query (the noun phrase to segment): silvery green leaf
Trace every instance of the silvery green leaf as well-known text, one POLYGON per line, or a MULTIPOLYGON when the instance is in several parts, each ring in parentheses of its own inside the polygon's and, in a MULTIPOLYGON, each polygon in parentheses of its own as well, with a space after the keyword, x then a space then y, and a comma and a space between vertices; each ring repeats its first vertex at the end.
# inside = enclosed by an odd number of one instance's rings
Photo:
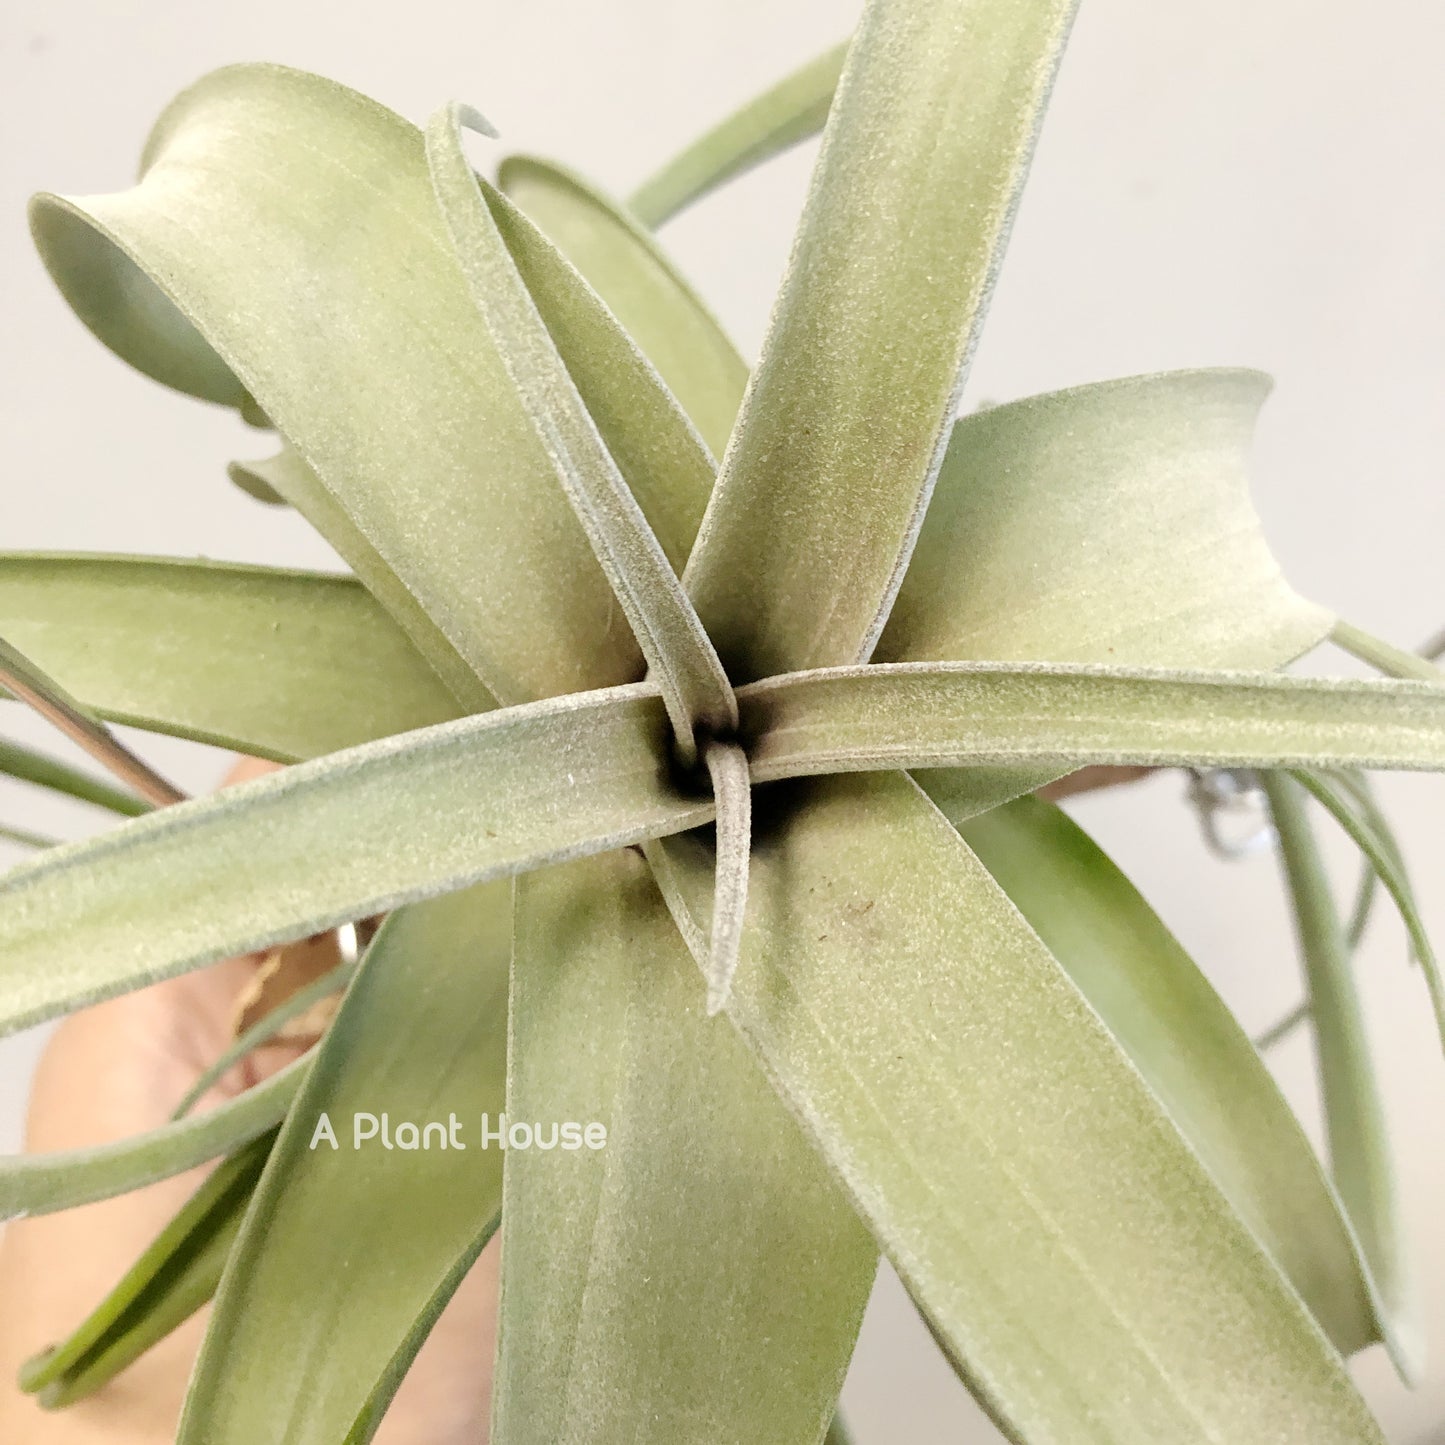
MULTIPOLYGON (((233 480, 247 479, 247 485, 265 487, 294 508, 329 543, 432 668, 461 709, 448 709, 447 716, 459 711, 478 712, 496 706, 496 700, 391 567, 302 458, 287 445, 273 457, 231 464, 228 470, 233 480)), ((436 689, 414 688, 419 694, 436 689)))
POLYGON ((1395 1366, 1408 1383, 1423 1369, 1424 1338, 1419 1301, 1407 1254, 1395 1166, 1386 1127, 1379 1083, 1347 944, 1299 783, 1283 772, 1265 772, 1262 777, 1278 839, 1281 864, 1293 903, 1296 931, 1308 985, 1332 1173, 1366 1261, 1382 1334, 1395 1366))
POLYGON ((571 170, 537 157, 513 156, 503 161, 498 174, 499 187, 536 223, 598 293, 677 398, 715 457, 722 456, 748 379, 748 368, 708 308, 638 219, 571 170))
POLYGON ((669 773, 666 717, 654 688, 640 684, 486 713, 340 752, 124 824, 101 837, 48 851, 0 877, 0 1030, 9 1031, 208 962, 279 943, 478 882, 701 824, 713 815, 709 798, 680 794, 669 773))
POLYGON ((907 0, 871 0, 860 21, 832 110, 793 254, 686 579, 729 674, 739 683, 795 669, 865 661, 875 645, 903 576, 937 474, 967 362, 976 339, 1073 8, 1069 0, 945 0, 922 7, 907 0))
POLYGON ((59 1211, 136 1190, 158 1180, 168 1178, 229 1152, 272 1129, 286 1114, 311 1062, 304 1057, 254 1088, 207 1111, 139 1135, 106 1144, 49 1153, 0 1158, 0 1220, 59 1211))
MULTIPOLYGON (((489 185, 482 189, 494 221, 590 415, 675 571, 681 573, 706 507, 715 476, 716 464, 676 395, 603 299, 569 260, 517 205, 489 185)), ((697 320, 678 297, 679 319, 697 320)), ((692 367, 696 353, 687 353, 677 364, 692 367)), ((635 259, 653 266, 650 252, 635 259)))
POLYGON ((504 1108, 507 976, 511 929, 510 884, 490 884, 402 910, 385 921, 316 1054, 314 1064, 277 1140, 230 1257, 188 1394, 179 1445, 251 1445, 262 1440, 368 1441, 432 1323, 496 1226, 501 1199, 502 1153, 477 1147, 480 1116, 504 1108), (437 1125, 426 1148, 385 1148, 379 1138, 355 1147, 358 1114, 386 1115, 393 1144, 403 1142, 402 1124, 437 1125), (336 1135, 336 1149, 316 1138, 323 1113, 336 1135))
POLYGON ((1276 668, 1309 650, 1329 633, 1331 617, 1290 590, 1271 554, 1250 500, 1245 463, 1258 412, 1271 383, 1261 374, 1237 369, 1165 373, 1073 388, 975 412, 955 424, 930 509, 874 660, 1025 660, 1197 668, 1276 668))
POLYGON ((1076 822, 1055 805, 1036 798, 1023 798, 961 824, 961 834, 1104 1021, 1239 1214, 1280 1265, 1338 1349, 1349 1354, 1380 1337, 1349 1226, 1301 1127, 1249 1039, 1214 989, 1142 896, 1076 822))
MULTIPOLYGON (((972 1390, 1014 1440, 1075 1440, 1085 1433, 1117 1445, 1281 1439, 1378 1445, 1382 1438, 1332 1346, 1095 1012, 952 827, 905 776, 884 774, 865 778, 828 778, 778 790, 755 818, 748 920, 728 1013, 839 1178, 972 1390)), ((698 841, 681 836, 654 844, 661 880, 676 907, 706 920, 712 860, 698 841)))
POLYGON ((694 729, 730 733, 737 724, 736 704, 728 678, 669 560, 607 446, 513 260, 462 146, 462 126, 487 131, 490 126, 475 112, 454 104, 436 114, 426 131, 426 153, 435 196, 471 298, 483 320, 504 369, 627 620, 668 709, 680 758, 687 765, 698 756, 694 729))
MULTIPOLYGON (((1445 691, 1416 681, 1362 682, 1249 673, 1199 673, 1037 664, 939 663, 824 669, 769 679, 738 690, 742 730, 754 782, 819 773, 901 768, 1015 767, 1038 783, 1086 764, 1121 764, 1274 767, 1343 766, 1445 770, 1445 691)), ((1000 802, 996 778, 988 775, 988 807, 1000 802)), ((970 804, 960 796, 954 815, 970 804)))
POLYGON ((720 186, 823 130, 849 46, 845 42, 814 58, 723 120, 665 165, 634 192, 629 201, 630 209, 645 225, 655 228, 720 186))
POLYGON ((636 679, 641 661, 627 630, 616 626, 608 587, 467 292, 432 198, 420 132, 383 107, 331 81, 278 66, 244 65, 213 72, 167 108, 147 144, 143 180, 127 193, 82 199, 41 196, 31 206, 35 236, 51 274, 94 331, 131 359, 159 292, 188 317, 491 693, 502 703, 636 679), (100 309, 91 302, 108 277, 126 279, 100 309))
POLYGON ((833 1411, 876 1266, 876 1252, 849 1205, 728 1022, 706 1016, 695 971, 641 859, 621 851, 518 880, 507 1118, 514 1121, 600 1123, 608 1131, 603 1149, 508 1149, 495 1428, 498 1445, 689 1445, 726 1440, 772 1445, 819 1441, 833 1411))
POLYGON ((0 554, 0 635, 8 634, 90 708, 111 720, 214 743, 283 762, 309 757, 457 716, 461 708, 400 630, 356 582, 339 576, 216 563, 128 557, 0 554))

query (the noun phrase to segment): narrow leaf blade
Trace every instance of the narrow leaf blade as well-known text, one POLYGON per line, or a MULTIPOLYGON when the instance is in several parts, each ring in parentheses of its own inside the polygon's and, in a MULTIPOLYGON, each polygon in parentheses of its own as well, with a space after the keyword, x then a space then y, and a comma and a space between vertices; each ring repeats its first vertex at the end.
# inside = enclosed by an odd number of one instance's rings
POLYGON ((657 370, 688 415, 715 458, 723 454, 748 378, 748 368, 707 306, 636 217, 572 171, 539 157, 513 156, 503 161, 498 174, 499 187, 533 220, 588 281, 657 370))
POLYGON ((55 1212, 136 1190, 155 1181, 171 1177, 243 1145, 270 1130, 286 1115, 311 1060, 302 1058, 254 1088, 203 1113, 115 1143, 44 1154, 10 1156, 0 1160, 0 1220, 55 1212))
POLYGON ((21 1376, 21 1388, 40 1395, 43 1406, 57 1409, 92 1394, 201 1308, 213 1295, 250 1198, 274 1142, 274 1131, 251 1141, 214 1170, 100 1305, 65 1341, 28 1363, 21 1376))
POLYGON ((665 716, 655 691, 643 684, 489 713, 340 752, 126 824, 96 839, 49 851, 0 878, 0 1029, 14 1029, 210 961, 308 935, 412 901, 557 860, 618 847, 710 819, 711 801, 678 793, 668 773, 665 716))
POLYGON ((1332 1171, 1367 1264, 1384 1340, 1397 1369, 1407 1383, 1417 1377, 1423 1365, 1424 1337, 1406 1252, 1395 1171, 1385 1124, 1382 1100, 1347 945, 1299 784, 1282 772, 1262 774, 1278 838, 1281 863, 1293 904, 1297 936, 1309 986, 1332 1171))
MULTIPOLYGON (((1073 768, 1093 764, 1445 769, 1445 691, 1416 681, 1360 682, 1251 673, 1186 673, 1137 669, 981 664, 896 664, 830 669, 775 678, 738 690, 742 729, 755 782, 814 773, 899 768, 1011 767, 1026 792, 1073 768)), ((987 807, 1000 802, 996 777, 986 778, 987 807)))
MULTIPOLYGON (((4 739, 0 739, 0 774, 89 803, 125 817, 139 816, 150 810, 152 805, 130 793, 121 790, 44 753, 4 739)), ((0 561, 0 594, 3 594, 3 561, 0 561)), ((14 620, 6 617, 6 623, 11 624, 14 620)))
POLYGON ((942 451, 1073 8, 1069 0, 951 0, 923 7, 906 0, 871 0, 855 35, 783 289, 686 578, 730 675, 740 683, 795 669, 859 662, 870 656, 902 578, 941 460, 942 451))
POLYGON ((290 1438, 368 1440, 409 1361, 397 1352, 419 1348, 418 1318, 430 1324, 445 1301, 436 1297, 442 1280, 455 1285, 457 1260, 471 1260, 495 1227, 501 1200, 502 1152, 477 1148, 476 1121, 484 1111, 501 1111, 505 1083, 507 971, 511 926, 510 884, 490 884, 400 911, 383 924, 320 1048, 307 1082, 279 1136, 231 1255, 191 1386, 178 1440, 214 1445, 290 1438), (356 1148, 354 1118, 387 1116, 394 1149, 377 1137, 356 1148), (334 1129, 336 1148, 316 1137, 323 1114, 334 1129), (417 1136, 409 1145, 403 1126, 409 1121, 417 1136))
POLYGON ((641 185, 628 200, 632 211, 644 225, 655 228, 719 187, 823 130, 848 50, 846 42, 814 58, 720 122, 641 185))
POLYGON ((729 732, 737 726, 736 705, 728 679, 670 563, 599 432, 511 256, 461 144, 462 126, 486 127, 477 114, 454 105, 436 114, 426 132, 426 150, 433 188, 470 295, 487 328, 501 363, 632 629, 668 709, 681 757, 688 763, 696 758, 694 728, 729 732))

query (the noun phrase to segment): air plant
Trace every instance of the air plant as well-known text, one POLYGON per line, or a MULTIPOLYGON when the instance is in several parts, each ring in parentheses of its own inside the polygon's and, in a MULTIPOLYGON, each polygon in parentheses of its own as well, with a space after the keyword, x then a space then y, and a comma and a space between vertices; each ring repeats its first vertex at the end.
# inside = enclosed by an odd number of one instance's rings
MULTIPOLYGON (((817 1442, 828 1429, 881 1252, 893 1262, 948 1360, 1010 1439, 1032 1442, 1379 1441, 1343 1357, 1380 1340, 1408 1376, 1420 1351, 1346 937, 1311 835, 1310 793, 1345 827, 1405 916, 1438 1006, 1439 980, 1398 853, 1358 769, 1445 769, 1445 695, 1434 667, 1345 626, 1285 584, 1249 504, 1243 459, 1267 383, 1252 371, 1198 371, 1116 380, 957 415, 960 393, 1071 15, 1070 0, 871 0, 854 39, 743 109, 620 205, 549 160, 509 156, 490 183, 462 148, 478 112, 448 105, 422 131, 336 83, 267 64, 219 70, 173 101, 148 140, 139 184, 114 196, 35 200, 35 240, 61 292, 100 340, 145 374, 278 433, 277 453, 231 471, 259 499, 290 504, 334 546, 354 576, 104 555, 0 557, 5 679, 135 785, 107 721, 200 740, 293 766, 214 797, 178 802, 152 777, 141 813, 98 838, 41 852, 0 879, 0 1023, 13 1031, 190 968, 386 915, 362 956, 308 987, 346 990, 319 1045, 262 1086, 131 1141, 0 1165, 5 1212, 57 1210, 225 1159, 96 1315, 27 1368, 25 1384, 56 1406, 92 1390, 217 1291, 178 1438, 192 1443, 367 1440, 432 1322, 500 1221, 505 1223, 493 1431, 499 1442, 817 1442), (1327 1174, 1245 1033, 1142 896, 1040 788, 1088 765, 1245 769, 1267 794, 1297 909, 1330 1128, 1327 1174), (751 373, 651 234, 683 205, 825 124, 822 150, 760 360, 751 373), (332 1149, 319 1120, 508 1119, 539 1139, 563 1120, 604 1123, 606 1148, 332 1149), (1318 680, 1280 670, 1330 637, 1402 680, 1318 680)), ((105 785, 13 748, 6 769, 107 802, 105 785)))

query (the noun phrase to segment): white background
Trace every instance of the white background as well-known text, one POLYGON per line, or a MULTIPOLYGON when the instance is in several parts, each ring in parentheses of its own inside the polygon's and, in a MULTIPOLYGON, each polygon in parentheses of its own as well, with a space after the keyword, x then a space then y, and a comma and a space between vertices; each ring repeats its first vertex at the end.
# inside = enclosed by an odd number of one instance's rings
MULTIPOLYGON (((1149 369, 1217 363, 1257 364, 1279 378, 1256 448, 1256 492, 1269 535, 1295 586, 1367 628, 1412 645, 1445 622, 1439 548, 1445 532, 1445 267, 1445 109, 1440 100, 1445 21, 1428 0, 1085 0, 969 392, 969 404, 1149 369)), ((269 58, 324 71, 419 119, 454 95, 477 103, 514 145, 557 154, 619 191, 740 100, 848 32, 854 0, 524 0, 351 0, 346 5, 270 0, 220 7, 172 0, 5 0, 0 16, 0 440, 0 547, 137 551, 327 566, 327 551, 293 515, 259 508, 224 482, 226 459, 264 453, 265 443, 230 416, 163 391, 115 361, 70 317, 28 247, 22 204, 32 189, 107 190, 128 185, 148 123, 173 92, 208 68, 238 59, 269 58)), ((1291 1005, 1299 989, 1285 914, 1268 859, 1224 868, 1203 853, 1174 776, 1079 809, 1255 1028, 1291 1005)), ((1428 1301, 1435 1365, 1414 1397, 1396 1387, 1376 1350, 1357 1371, 1398 1445, 1445 1441, 1445 1077, 1418 977, 1407 969, 1399 928, 1383 917, 1362 964, 1428 1301)), ((809 149, 741 182, 670 227, 665 237, 750 355, 756 351, 812 158, 809 149)), ((881 1284, 845 1397, 863 1443, 996 1440, 986 1424, 965 1425, 967 1403, 893 1284, 881 1284)), ((1390 779, 1385 788, 1437 937, 1445 938, 1441 783, 1390 779)), ((0 1137, 14 1147, 36 1038, 22 1037, 0 1052, 0 1137)), ((222 763, 198 748, 146 738, 147 754, 192 789, 212 785, 222 763)), ((91 819, 0 785, 0 818, 78 833, 91 819)), ((1277 1051, 1279 1074, 1308 1117, 1314 1110, 1308 1050, 1300 1039, 1277 1051)), ((6 707, 0 729, 37 742, 43 731, 6 707)))

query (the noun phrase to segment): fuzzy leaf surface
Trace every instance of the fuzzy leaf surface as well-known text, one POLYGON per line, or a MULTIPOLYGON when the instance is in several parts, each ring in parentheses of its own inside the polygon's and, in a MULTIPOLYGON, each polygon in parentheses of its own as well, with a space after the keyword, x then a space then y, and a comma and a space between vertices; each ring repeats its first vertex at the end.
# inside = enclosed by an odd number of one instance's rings
POLYGON ((1258 412, 1271 386, 1263 375, 1239 369, 1163 373, 1074 388, 976 412, 955 423, 927 517, 874 660, 1025 660, 1197 668, 1274 668, 1294 659, 1328 636, 1333 618, 1289 589, 1267 545, 1249 495, 1246 459, 1258 412))
POLYGON ((503 161, 498 174, 499 187, 536 223, 598 293, 677 398, 715 458, 723 454, 748 378, 748 367, 705 304, 637 217, 572 171, 536 156, 512 156, 503 161))
POLYGON ((318 1052, 309 1077, 277 1140, 229 1260, 188 1397, 178 1445, 290 1440, 369 1440, 407 1366, 458 1278, 458 1261, 471 1262, 495 1227, 501 1201, 502 1151, 477 1147, 480 1114, 504 1108, 508 960, 511 928, 510 884, 490 883, 399 911, 383 924, 318 1052), (375 1138, 353 1150, 353 1116, 387 1113, 395 1143, 402 1123, 458 1120, 465 1148, 390 1149, 375 1138), (323 1112, 333 1124, 340 1148, 312 1144, 323 1112))
POLYGON ((489 713, 333 754, 124 824, 100 838, 51 850, 0 877, 0 1028, 9 1031, 210 961, 302 937, 409 902, 554 861, 617 847, 709 820, 711 801, 677 793, 668 772, 665 716, 655 690, 640 684, 489 713))
MULTIPOLYGON (((1323 1332, 1224 1196, 1104 1024, 953 828, 905 776, 824 779, 778 791, 772 823, 756 816, 748 926, 728 1012, 836 1173, 964 1377, 1011 1438, 1122 1445, 1276 1439, 1378 1445, 1382 1437, 1323 1332)), ((698 919, 707 918, 711 858, 693 838, 657 843, 665 889, 698 919)))
POLYGON ((1071 0, 947 0, 922 7, 909 0, 871 0, 858 27, 833 107, 791 261, 686 579, 730 676, 740 683, 796 669, 861 662, 869 657, 897 591, 936 477, 961 387, 1073 9, 1071 0))
POLYGON ((622 851, 518 879, 508 1118, 523 1121, 596 1120, 608 1128, 605 1149, 508 1151, 496 1428, 499 1445, 703 1445, 723 1439, 780 1445, 819 1440, 832 1414, 876 1267, 876 1251, 851 1208, 727 1020, 707 1018, 696 972, 642 859, 622 851))
POLYGON ((200 740, 280 761, 294 761, 456 717, 461 708, 405 636, 355 580, 331 575, 217 563, 121 557, 0 554, 0 628, 88 706, 110 720, 200 740))
MULTIPOLYGON (((1092 764, 1339 767, 1445 770, 1445 690, 1414 681, 1360 682, 1277 676, 1269 673, 1195 673, 1021 664, 880 664, 821 670, 767 680, 738 691, 742 725, 755 782, 816 773, 898 768, 943 768, 1001 764, 1021 767, 1020 780, 1037 767, 1028 789, 1076 767, 1092 764)), ((991 793, 988 806, 1004 800, 991 793)))
POLYGON ((1286 1273, 1338 1349, 1350 1354, 1379 1338, 1369 1295, 1348 1225, 1304 1132, 1249 1039, 1214 989, 1142 896, 1082 828, 1058 807, 1039 798, 1023 798, 961 824, 960 833, 1101 1017, 1210 1171, 1231 1204, 1286 1273))
POLYGON ((420 132, 385 108, 331 81, 274 65, 241 65, 211 73, 170 104, 149 139, 142 181, 127 193, 81 200, 42 196, 33 203, 32 223, 42 256, 61 289, 104 341, 133 358, 136 332, 158 288, 192 321, 489 691, 503 704, 637 679, 641 661, 626 628, 617 625, 611 593, 467 292, 432 196, 420 132), (92 305, 98 273, 130 277, 101 312, 92 305))

